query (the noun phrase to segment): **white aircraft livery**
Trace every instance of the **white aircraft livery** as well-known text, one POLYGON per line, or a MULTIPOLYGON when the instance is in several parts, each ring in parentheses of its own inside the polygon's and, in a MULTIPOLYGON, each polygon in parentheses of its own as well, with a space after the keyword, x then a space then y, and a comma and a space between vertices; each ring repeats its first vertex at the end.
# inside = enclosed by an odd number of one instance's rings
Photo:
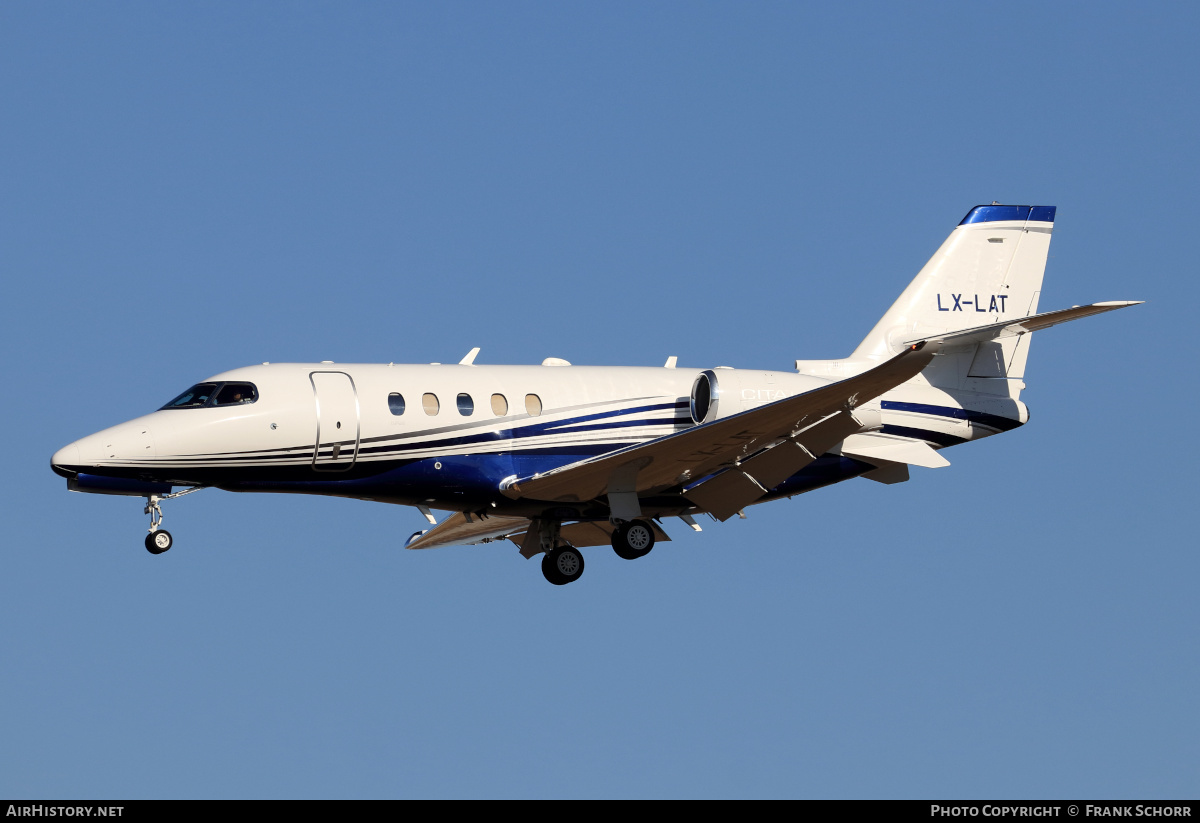
POLYGON ((202 489, 328 495, 416 506, 433 526, 408 538, 410 550, 511 540, 526 559, 540 554, 544 577, 558 586, 578 579, 584 570, 583 548, 610 544, 622 559, 639 559, 667 537, 661 522, 673 516, 699 532, 697 513, 725 521, 745 508, 857 477, 888 484, 909 480, 909 466, 946 467, 945 448, 1021 427, 1030 417, 1020 398, 1032 331, 1140 302, 1105 302, 1038 314, 1038 302, 1055 215, 1055 207, 992 204, 973 207, 849 358, 796 362, 795 372, 677 368, 675 356, 659 368, 579 367, 551 357, 538 366, 476 366, 474 349, 458 364, 264 364, 221 373, 193 386, 156 411, 73 442, 52 455, 52 466, 73 491, 146 497, 151 526, 144 545, 153 554, 166 552, 174 540, 162 527, 162 501, 202 489), (430 510, 451 512, 439 524, 430 510))

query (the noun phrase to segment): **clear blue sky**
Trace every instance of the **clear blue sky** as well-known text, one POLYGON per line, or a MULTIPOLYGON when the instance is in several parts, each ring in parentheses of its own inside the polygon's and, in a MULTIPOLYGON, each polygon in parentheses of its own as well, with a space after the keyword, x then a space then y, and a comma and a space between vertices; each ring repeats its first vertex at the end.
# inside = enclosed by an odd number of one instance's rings
POLYGON ((1200 792, 1196 385, 1198 12, 1195 4, 438 3, 7 3, 0 6, 0 308, 6 447, 0 563, 0 797, 342 797, 383 796, 1196 797, 1200 792), (362 502, 202 492, 166 506, 175 549, 150 557, 140 499, 69 494, 47 463, 70 440, 154 409, 194 381, 258 361, 451 361, 481 345, 480 363, 533 363, 554 355, 576 363, 787 368, 794 359, 847 355, 972 204, 995 201, 1059 206, 1042 307, 1136 298, 1148 304, 1039 334, 1031 351, 1026 428, 946 453, 953 465, 890 488, 861 480, 749 511, 749 519, 685 530, 636 564, 593 549, 581 583, 554 588, 508 544, 415 553, 400 546, 424 521, 412 510, 362 502))

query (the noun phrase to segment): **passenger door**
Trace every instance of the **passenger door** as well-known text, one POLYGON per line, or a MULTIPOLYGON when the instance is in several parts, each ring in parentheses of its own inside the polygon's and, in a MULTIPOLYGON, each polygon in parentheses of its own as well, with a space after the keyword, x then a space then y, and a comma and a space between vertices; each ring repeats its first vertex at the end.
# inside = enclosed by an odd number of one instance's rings
POLYGON ((352 467, 356 460, 360 434, 360 412, 356 389, 352 378, 344 372, 323 371, 309 373, 313 385, 316 410, 316 447, 313 463, 314 471, 345 471, 352 467))

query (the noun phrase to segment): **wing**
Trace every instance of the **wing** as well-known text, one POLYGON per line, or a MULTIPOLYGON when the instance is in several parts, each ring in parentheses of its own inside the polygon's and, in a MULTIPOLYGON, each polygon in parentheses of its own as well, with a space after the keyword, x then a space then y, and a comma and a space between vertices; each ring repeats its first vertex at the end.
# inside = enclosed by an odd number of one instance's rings
POLYGON ((527 530, 530 523, 529 518, 497 515, 481 516, 456 512, 431 529, 415 533, 406 544, 406 549, 430 549, 453 545, 467 545, 481 543, 504 538, 511 534, 527 530))
POLYGON ((930 362, 939 345, 919 342, 882 364, 862 374, 790 398, 645 443, 578 462, 546 473, 510 481, 501 489, 507 497, 566 502, 589 501, 607 494, 615 517, 638 516, 637 497, 693 483, 724 468, 737 465, 739 472, 726 472, 686 490, 687 498, 721 517, 730 505, 742 500, 726 517, 759 497, 864 424, 852 414, 855 407, 869 401, 918 374, 930 362))

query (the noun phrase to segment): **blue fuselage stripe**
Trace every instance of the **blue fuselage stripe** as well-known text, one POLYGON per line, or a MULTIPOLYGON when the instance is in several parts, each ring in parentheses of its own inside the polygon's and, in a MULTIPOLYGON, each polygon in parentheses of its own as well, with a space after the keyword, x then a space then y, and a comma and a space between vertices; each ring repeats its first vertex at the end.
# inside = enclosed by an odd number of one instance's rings
POLYGON ((955 407, 885 400, 881 402, 882 409, 896 411, 909 412, 963 420, 992 428, 1001 431, 1008 431, 1023 425, 1020 421, 1012 418, 955 407))

